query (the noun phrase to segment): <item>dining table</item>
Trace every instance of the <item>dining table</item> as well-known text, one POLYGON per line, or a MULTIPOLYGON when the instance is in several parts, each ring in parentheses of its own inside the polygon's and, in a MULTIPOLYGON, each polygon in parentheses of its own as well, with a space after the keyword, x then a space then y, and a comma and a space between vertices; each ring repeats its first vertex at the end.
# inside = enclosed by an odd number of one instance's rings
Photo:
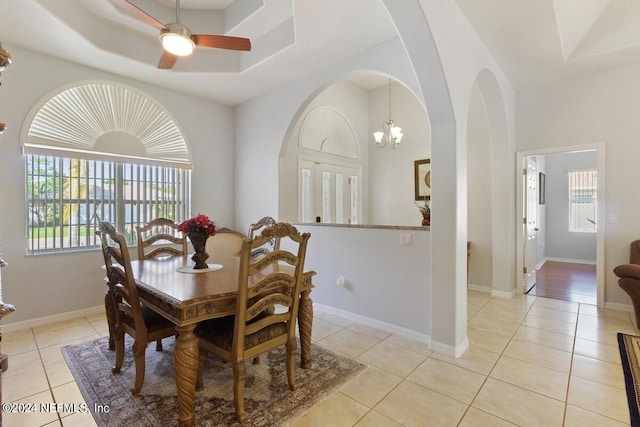
MULTIPOLYGON (((193 270, 193 263, 188 256, 182 256, 130 261, 140 301, 174 323, 178 332, 174 349, 175 375, 178 406, 178 418, 179 426, 195 426, 194 413, 194 405, 199 351, 197 337, 193 334, 197 324, 203 321, 235 314, 237 292, 239 281, 240 256, 218 255, 205 271, 193 270)), ((312 271, 305 271, 301 288, 298 318, 301 354, 300 363, 301 368, 311 368, 311 357, 310 353, 313 316, 313 305, 310 294, 313 287, 312 278, 316 273, 312 271)), ((292 268, 284 265, 277 268, 292 268)), ((107 307, 107 315, 111 308, 107 307)))

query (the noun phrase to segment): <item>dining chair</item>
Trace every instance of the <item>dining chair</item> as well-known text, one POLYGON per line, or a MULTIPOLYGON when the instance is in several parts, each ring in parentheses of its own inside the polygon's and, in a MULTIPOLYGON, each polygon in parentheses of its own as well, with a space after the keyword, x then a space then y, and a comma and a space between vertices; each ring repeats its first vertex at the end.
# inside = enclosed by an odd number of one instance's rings
MULTIPOLYGON (((277 222, 274 218, 269 216, 265 216, 257 222, 250 225, 247 235, 248 238, 251 239, 260 232, 260 230, 273 225, 277 223, 277 222)), ((280 243, 278 239, 272 239, 260 247, 256 247, 253 251, 251 256, 255 258, 263 255, 273 250, 277 250, 279 247, 279 243, 280 243)))
POLYGON ((105 222, 99 222, 99 231, 106 271, 106 281, 108 285, 111 302, 115 312, 115 325, 114 336, 116 355, 115 365, 112 369, 112 373, 119 373, 123 364, 125 348, 125 333, 134 338, 133 351, 136 373, 134 386, 131 391, 134 395, 139 393, 144 380, 145 370, 145 353, 148 343, 154 341, 177 334, 175 326, 167 319, 140 303, 132 270, 129 252, 124 236, 118 233, 111 223, 105 222))
POLYGON ((307 244, 310 233, 300 234, 295 227, 287 223, 277 223, 264 229, 260 235, 253 238, 244 240, 241 248, 238 293, 234 318, 225 318, 206 321, 198 325, 194 332, 198 339, 200 348, 200 359, 198 373, 197 390, 204 388, 202 378, 209 352, 232 364, 234 385, 234 400, 237 420, 242 423, 248 420, 244 408, 245 362, 263 353, 285 345, 286 353, 286 373, 290 390, 296 390, 295 370, 297 345, 295 329, 299 305, 300 288, 302 283, 307 244), (273 250, 257 260, 251 257, 252 250, 261 246, 274 238, 287 240, 287 247, 296 248, 291 251, 281 249, 273 250), (265 308, 274 305, 279 307, 275 312, 265 311, 265 308))
POLYGON ((215 235, 207 240, 206 248, 206 252, 210 254, 213 259, 215 260, 216 255, 228 255, 239 256, 242 242, 245 236, 239 232, 226 227, 217 230, 215 235))
POLYGON ((156 218, 141 226, 136 226, 138 259, 150 259, 165 256, 180 256, 188 254, 186 235, 178 231, 178 224, 171 220, 166 218, 156 218))

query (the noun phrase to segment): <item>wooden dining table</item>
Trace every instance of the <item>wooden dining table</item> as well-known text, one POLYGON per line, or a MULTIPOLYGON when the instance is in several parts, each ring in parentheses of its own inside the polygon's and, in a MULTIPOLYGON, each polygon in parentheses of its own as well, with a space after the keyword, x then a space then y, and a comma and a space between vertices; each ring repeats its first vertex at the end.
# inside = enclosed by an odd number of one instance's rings
MULTIPOLYGON (((184 272, 179 270, 189 269, 194 263, 186 256, 132 261, 131 264, 140 300, 144 304, 173 322, 179 332, 174 349, 175 373, 180 426, 194 426, 194 404, 198 362, 198 341, 193 332, 198 323, 205 320, 227 316, 235 313, 239 274, 240 257, 218 255, 213 262, 222 266, 220 270, 200 272, 184 272)), ((308 270, 304 275, 301 291, 298 320, 301 350, 301 368, 308 368, 312 365, 310 351, 313 308, 310 293, 313 287, 312 278, 316 273, 308 270)))

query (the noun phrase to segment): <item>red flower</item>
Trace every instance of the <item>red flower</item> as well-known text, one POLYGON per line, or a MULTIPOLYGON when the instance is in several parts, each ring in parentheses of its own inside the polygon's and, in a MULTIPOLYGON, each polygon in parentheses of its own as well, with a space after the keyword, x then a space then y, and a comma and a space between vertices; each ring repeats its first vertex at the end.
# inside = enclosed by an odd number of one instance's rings
POLYGON ((196 233, 200 233, 207 234, 210 236, 214 236, 216 233, 216 226, 215 222, 211 221, 206 215, 202 214, 198 214, 198 215, 190 219, 184 221, 179 225, 178 230, 182 232, 187 234, 196 233))

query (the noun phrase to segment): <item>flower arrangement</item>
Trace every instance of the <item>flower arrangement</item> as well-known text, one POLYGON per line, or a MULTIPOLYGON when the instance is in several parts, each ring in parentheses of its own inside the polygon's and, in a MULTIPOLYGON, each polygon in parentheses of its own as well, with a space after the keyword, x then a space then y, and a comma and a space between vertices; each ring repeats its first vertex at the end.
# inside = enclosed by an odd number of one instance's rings
POLYGON ((419 209, 424 219, 430 219, 430 209, 427 198, 425 199, 423 204, 421 205, 415 202, 414 203, 419 209))
POLYGON ((203 214, 199 214, 194 217, 184 221, 178 226, 178 230, 186 234, 197 233, 205 234, 209 236, 214 236, 216 233, 216 224, 205 215, 203 214))

